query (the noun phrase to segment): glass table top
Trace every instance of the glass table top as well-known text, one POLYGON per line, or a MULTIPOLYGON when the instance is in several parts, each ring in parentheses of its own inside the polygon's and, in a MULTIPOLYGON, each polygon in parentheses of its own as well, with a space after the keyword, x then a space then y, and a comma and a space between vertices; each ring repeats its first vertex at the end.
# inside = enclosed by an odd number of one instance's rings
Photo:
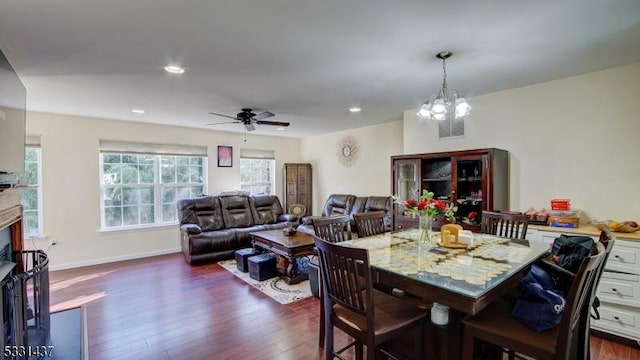
MULTIPOLYGON (((523 241, 517 242, 491 235, 474 233, 472 243, 465 249, 452 249, 439 247, 435 240, 428 242, 418 242, 419 230, 409 229, 342 242, 338 245, 368 249, 371 266, 411 278, 427 284, 443 288, 470 297, 477 298, 518 272, 549 251, 549 244, 523 241)), ((434 232, 434 237, 440 237, 439 233, 434 232)))

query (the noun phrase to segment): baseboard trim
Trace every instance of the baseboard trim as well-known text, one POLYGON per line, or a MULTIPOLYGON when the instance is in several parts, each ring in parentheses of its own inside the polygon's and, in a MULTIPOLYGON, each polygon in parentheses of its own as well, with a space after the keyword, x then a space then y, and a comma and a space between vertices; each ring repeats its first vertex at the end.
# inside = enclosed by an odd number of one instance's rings
POLYGON ((52 265, 49 267, 50 271, 64 270, 69 269, 115 262, 138 259, 143 258, 170 254, 177 253, 181 251, 180 247, 158 250, 142 253, 131 254, 106 258, 95 259, 77 262, 60 264, 56 265, 52 265))

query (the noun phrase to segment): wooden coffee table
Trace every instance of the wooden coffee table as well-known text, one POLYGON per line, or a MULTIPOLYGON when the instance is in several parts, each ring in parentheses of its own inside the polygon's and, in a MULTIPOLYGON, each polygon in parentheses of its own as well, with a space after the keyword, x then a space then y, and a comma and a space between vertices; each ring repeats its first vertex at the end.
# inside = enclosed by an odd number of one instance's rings
POLYGON ((294 284, 302 281, 308 279, 308 274, 299 272, 297 258, 303 257, 315 254, 313 237, 309 234, 298 232, 294 235, 285 236, 282 229, 270 230, 251 232, 254 247, 259 247, 272 252, 277 255, 277 269, 280 277, 284 279, 287 284, 294 284))

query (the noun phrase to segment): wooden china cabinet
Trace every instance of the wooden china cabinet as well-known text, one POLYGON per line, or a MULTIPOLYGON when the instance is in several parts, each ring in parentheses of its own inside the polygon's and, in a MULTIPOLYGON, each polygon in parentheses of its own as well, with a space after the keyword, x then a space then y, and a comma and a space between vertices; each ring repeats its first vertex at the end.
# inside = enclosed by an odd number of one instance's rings
MULTIPOLYGON (((494 148, 471 150, 391 156, 392 182, 392 193, 404 200, 411 198, 418 199, 424 189, 434 192, 434 198, 455 203, 458 207, 456 214, 456 222, 460 224, 466 229, 474 231, 480 231, 479 221, 482 211, 508 210, 509 202, 509 188, 508 151, 494 148)), ((403 206, 394 204, 393 228, 398 229, 418 226, 417 219, 405 213, 403 206)))

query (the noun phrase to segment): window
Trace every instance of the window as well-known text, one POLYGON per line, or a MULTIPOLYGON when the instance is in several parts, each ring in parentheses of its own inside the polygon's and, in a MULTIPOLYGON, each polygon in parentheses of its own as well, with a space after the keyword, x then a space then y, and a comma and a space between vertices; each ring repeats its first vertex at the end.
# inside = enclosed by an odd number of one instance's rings
POLYGON ((274 194, 275 178, 275 155, 273 151, 252 150, 242 149, 240 156, 240 165, 241 189, 248 192, 252 195, 270 195, 274 194))
POLYGON ((101 178, 102 198, 101 221, 102 228, 109 229, 127 228, 175 223, 177 219, 177 201, 182 198, 197 196, 206 192, 206 148, 182 149, 183 154, 175 154, 176 149, 172 149, 173 154, 162 154, 163 146, 146 144, 125 144, 101 141, 101 178), (114 149, 124 149, 120 152, 113 151, 114 149))
POLYGON ((27 188, 23 190, 21 200, 23 208, 23 219, 24 233, 25 237, 37 237, 43 235, 42 218, 42 214, 41 169, 41 154, 40 141, 39 137, 34 137, 28 136, 26 141, 25 158, 25 174, 27 182, 27 188))

